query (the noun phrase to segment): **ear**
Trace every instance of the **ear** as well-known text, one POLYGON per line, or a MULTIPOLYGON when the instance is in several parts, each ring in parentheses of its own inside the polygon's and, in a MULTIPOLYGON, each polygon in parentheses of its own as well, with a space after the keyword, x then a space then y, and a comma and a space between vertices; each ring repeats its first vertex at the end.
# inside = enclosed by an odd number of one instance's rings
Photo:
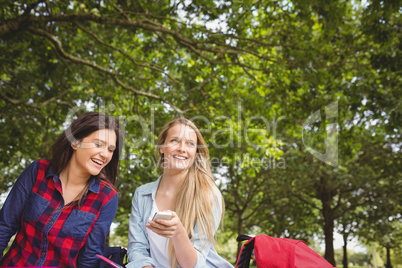
POLYGON ((164 154, 163 148, 162 147, 160 148, 159 149, 160 154, 164 154))
POLYGON ((75 141, 71 143, 71 146, 73 150, 77 150, 78 148, 78 146, 79 142, 77 141, 75 141))

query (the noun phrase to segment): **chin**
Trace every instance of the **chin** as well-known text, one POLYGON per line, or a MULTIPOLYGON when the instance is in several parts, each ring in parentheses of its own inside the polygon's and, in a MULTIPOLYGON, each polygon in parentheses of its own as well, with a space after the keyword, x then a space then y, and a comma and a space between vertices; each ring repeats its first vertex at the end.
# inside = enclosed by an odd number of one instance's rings
POLYGON ((172 168, 172 169, 180 171, 183 171, 181 172, 189 170, 189 167, 185 166, 176 166, 172 168))
POLYGON ((91 170, 89 173, 90 175, 95 176, 99 175, 101 172, 101 170, 91 170))

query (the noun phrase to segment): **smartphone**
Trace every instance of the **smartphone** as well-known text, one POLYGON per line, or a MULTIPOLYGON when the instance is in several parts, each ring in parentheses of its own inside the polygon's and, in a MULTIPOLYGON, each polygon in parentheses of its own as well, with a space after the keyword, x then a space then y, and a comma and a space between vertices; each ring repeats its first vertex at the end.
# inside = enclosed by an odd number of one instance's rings
POLYGON ((173 216, 172 212, 156 212, 153 217, 152 220, 153 221, 155 221, 157 219, 170 220, 173 216))

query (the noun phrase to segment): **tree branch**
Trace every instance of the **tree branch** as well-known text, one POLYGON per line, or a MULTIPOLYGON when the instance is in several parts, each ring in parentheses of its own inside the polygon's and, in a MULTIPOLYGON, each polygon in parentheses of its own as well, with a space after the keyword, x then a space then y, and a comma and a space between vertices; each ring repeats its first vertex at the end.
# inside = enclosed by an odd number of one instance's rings
POLYGON ((139 90, 122 82, 122 81, 118 79, 117 74, 110 71, 103 67, 89 61, 81 59, 69 54, 63 50, 61 43, 56 37, 45 31, 40 29, 35 28, 31 26, 28 26, 28 30, 37 35, 43 36, 52 42, 57 52, 63 57, 75 63, 85 65, 104 73, 110 76, 117 84, 123 88, 136 94, 140 95, 159 100, 171 106, 176 112, 183 113, 180 109, 172 104, 168 101, 159 96, 139 90))
POLYGON ((128 14, 125 14, 123 10, 115 4, 113 4, 114 8, 120 12, 127 20, 131 21, 131 19, 126 15, 128 14))
POLYGON ((297 198, 308 205, 316 209, 321 210, 321 208, 320 208, 311 202, 305 199, 301 196, 297 194, 295 194, 296 198, 297 198))
POLYGON ((66 92, 63 93, 59 96, 53 97, 39 104, 31 103, 27 103, 29 102, 24 103, 18 100, 8 97, 7 95, 0 91, 0 97, 6 101, 14 105, 21 105, 35 109, 41 109, 43 108, 50 103, 57 103, 62 105, 66 105, 70 107, 71 109, 73 106, 73 105, 65 101, 60 101, 60 99, 58 99, 66 93, 66 92))
MULTIPOLYGON (((138 27, 153 32, 160 32, 171 36, 179 43, 188 48, 200 56, 199 50, 216 54, 231 54, 248 53, 262 59, 273 60, 265 56, 259 55, 252 51, 228 45, 225 45, 226 49, 219 47, 215 48, 211 46, 205 46, 206 42, 201 43, 198 41, 192 40, 183 35, 178 31, 172 30, 145 17, 137 20, 118 19, 107 17, 101 17, 91 13, 71 13, 69 14, 58 14, 46 16, 30 16, 29 21, 33 23, 37 22, 40 23, 52 21, 67 21, 71 22, 84 21, 92 21, 99 24, 106 25, 116 25, 128 27, 138 27)), ((215 64, 226 65, 228 64, 224 62, 216 62, 202 54, 203 58, 215 64)), ((0 36, 3 34, 0 30, 0 36)), ((216 40, 213 44, 217 44, 216 40)))
POLYGON ((162 67, 159 66, 151 63, 152 64, 144 64, 139 62, 134 58, 126 52, 116 47, 106 43, 98 36, 92 32, 87 29, 79 23, 75 22, 76 25, 83 31, 94 38, 96 41, 105 46, 117 51, 126 57, 137 66, 151 69, 159 72, 165 75, 171 80, 175 83, 178 84, 179 82, 168 74, 169 73, 164 72, 162 67))

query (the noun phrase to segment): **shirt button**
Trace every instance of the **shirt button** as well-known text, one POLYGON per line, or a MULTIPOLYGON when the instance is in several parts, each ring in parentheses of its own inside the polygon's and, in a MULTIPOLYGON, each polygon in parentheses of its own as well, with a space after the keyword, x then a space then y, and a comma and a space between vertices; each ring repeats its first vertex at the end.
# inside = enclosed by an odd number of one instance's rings
POLYGON ((53 221, 48 222, 51 224, 49 225, 53 225, 53 221))
POLYGON ((47 253, 43 252, 41 254, 42 256, 46 256, 44 255, 47 253))
POLYGON ((48 239, 45 237, 42 239, 45 241, 48 239))

